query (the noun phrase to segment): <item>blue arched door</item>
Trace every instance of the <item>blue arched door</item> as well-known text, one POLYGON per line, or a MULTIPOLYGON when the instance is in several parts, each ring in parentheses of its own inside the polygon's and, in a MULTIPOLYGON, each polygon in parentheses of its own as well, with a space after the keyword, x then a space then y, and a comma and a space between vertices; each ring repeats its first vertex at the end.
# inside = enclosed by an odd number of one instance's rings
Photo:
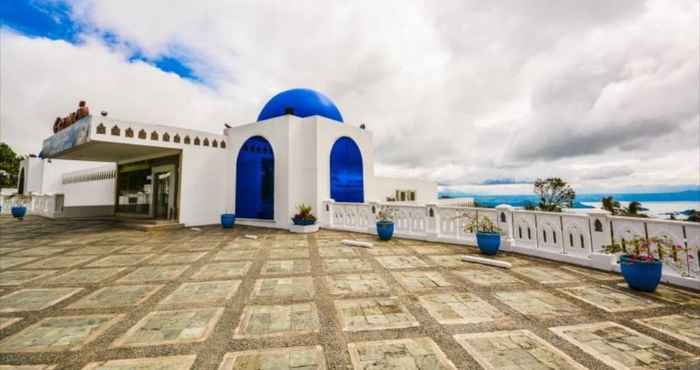
POLYGON ((331 198, 338 202, 364 202, 363 166, 361 153, 356 143, 350 137, 341 137, 333 145, 330 156, 330 178, 331 198))
POLYGON ((248 139, 241 148, 237 157, 236 172, 236 217, 259 219, 274 219, 274 154, 270 143, 264 138, 260 136, 255 136, 248 139))

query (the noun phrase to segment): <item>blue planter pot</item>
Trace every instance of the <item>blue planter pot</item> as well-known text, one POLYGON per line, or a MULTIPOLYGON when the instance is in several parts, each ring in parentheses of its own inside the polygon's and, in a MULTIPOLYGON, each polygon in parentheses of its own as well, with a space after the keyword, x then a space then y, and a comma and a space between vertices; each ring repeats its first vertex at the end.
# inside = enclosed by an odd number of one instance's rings
POLYGON ((221 217, 221 223, 224 229, 225 228, 233 228, 233 227, 235 223, 235 214, 222 214, 221 217))
POLYGON ((659 284, 662 274, 662 261, 656 260, 647 262, 645 261, 632 260, 627 256, 622 255, 619 260, 622 274, 629 287, 632 289, 647 292, 654 292, 659 284))
POLYGON ((481 253, 487 255, 496 255, 500 247, 501 237, 500 233, 478 232, 476 234, 477 244, 479 248, 481 253))
POLYGON ((27 209, 26 208, 26 207, 21 206, 23 207, 12 207, 11 209, 11 213, 13 216, 14 217, 20 220, 21 220, 25 217, 27 209))
POLYGON ((315 220, 312 220, 300 218, 292 218, 294 225, 303 226, 315 225, 315 220))
POLYGON ((387 241, 391 239, 393 235, 394 229, 394 223, 392 222, 377 222, 376 225, 377 233, 379 237, 380 240, 387 241))

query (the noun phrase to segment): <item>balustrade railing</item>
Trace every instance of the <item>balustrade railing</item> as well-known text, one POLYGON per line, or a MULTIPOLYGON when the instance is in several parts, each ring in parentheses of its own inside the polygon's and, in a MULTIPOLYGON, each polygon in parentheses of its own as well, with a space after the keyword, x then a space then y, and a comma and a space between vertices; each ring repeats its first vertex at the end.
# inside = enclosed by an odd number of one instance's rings
POLYGON ((325 213, 322 218, 322 227, 376 234, 376 213, 386 206, 393 209, 396 236, 411 239, 474 245, 475 235, 465 230, 467 217, 488 218, 503 230, 503 250, 606 270, 616 270, 615 257, 603 253, 603 247, 613 242, 640 236, 645 238, 666 237, 682 248, 676 256, 669 256, 664 259, 664 281, 700 289, 700 271, 698 251, 700 244, 700 223, 611 216, 608 212, 596 209, 587 210, 583 213, 560 213, 520 210, 504 204, 493 209, 485 208, 426 205, 396 205, 389 203, 338 203, 331 200, 324 203, 325 213))
POLYGON ((28 215, 37 215, 50 218, 63 217, 63 194, 32 194, 29 200, 21 200, 17 197, 7 196, 6 195, 0 196, 1 214, 11 214, 11 208, 17 206, 26 206, 28 215))

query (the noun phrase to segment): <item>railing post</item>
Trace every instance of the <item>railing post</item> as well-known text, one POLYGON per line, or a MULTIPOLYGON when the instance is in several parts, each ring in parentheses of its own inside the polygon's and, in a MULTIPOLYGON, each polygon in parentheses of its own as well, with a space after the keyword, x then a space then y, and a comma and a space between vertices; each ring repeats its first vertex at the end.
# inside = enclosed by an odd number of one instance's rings
POLYGON ((505 244, 509 247, 514 244, 513 223, 513 212, 514 208, 510 205, 504 204, 496 206, 497 214, 497 226, 505 232, 504 238, 505 244))
POLYGON ((427 203, 426 206, 426 239, 433 241, 437 240, 439 236, 439 215, 437 211, 437 204, 433 203, 427 203))
POLYGON ((370 201, 372 202, 369 202, 369 213, 367 221, 368 223, 367 227, 367 231, 371 234, 377 234, 376 230, 377 214, 379 211, 381 206, 378 202, 374 201, 370 201))
POLYGON ((590 209, 587 213, 589 220, 589 228, 591 244, 591 263, 592 267, 604 270, 611 271, 615 269, 614 262, 615 256, 603 253, 603 247, 612 243, 612 234, 610 218, 610 212, 600 209, 590 209))
POLYGON ((335 201, 333 199, 329 199, 324 202, 324 213, 327 227, 332 228, 334 225, 334 218, 333 214, 334 210, 334 205, 335 201))

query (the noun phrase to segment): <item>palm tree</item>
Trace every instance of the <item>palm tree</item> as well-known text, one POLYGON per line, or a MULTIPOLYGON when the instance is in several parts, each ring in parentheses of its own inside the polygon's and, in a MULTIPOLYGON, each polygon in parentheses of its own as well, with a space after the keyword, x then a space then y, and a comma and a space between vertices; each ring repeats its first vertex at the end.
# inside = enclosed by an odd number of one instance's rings
POLYGON ((612 215, 616 215, 620 213, 620 203, 613 198, 612 196, 610 196, 602 198, 602 208, 605 210, 609 211, 612 215))
POLYGON ((639 212, 641 209, 641 203, 637 201, 634 201, 630 202, 625 211, 626 216, 639 216, 639 212))

